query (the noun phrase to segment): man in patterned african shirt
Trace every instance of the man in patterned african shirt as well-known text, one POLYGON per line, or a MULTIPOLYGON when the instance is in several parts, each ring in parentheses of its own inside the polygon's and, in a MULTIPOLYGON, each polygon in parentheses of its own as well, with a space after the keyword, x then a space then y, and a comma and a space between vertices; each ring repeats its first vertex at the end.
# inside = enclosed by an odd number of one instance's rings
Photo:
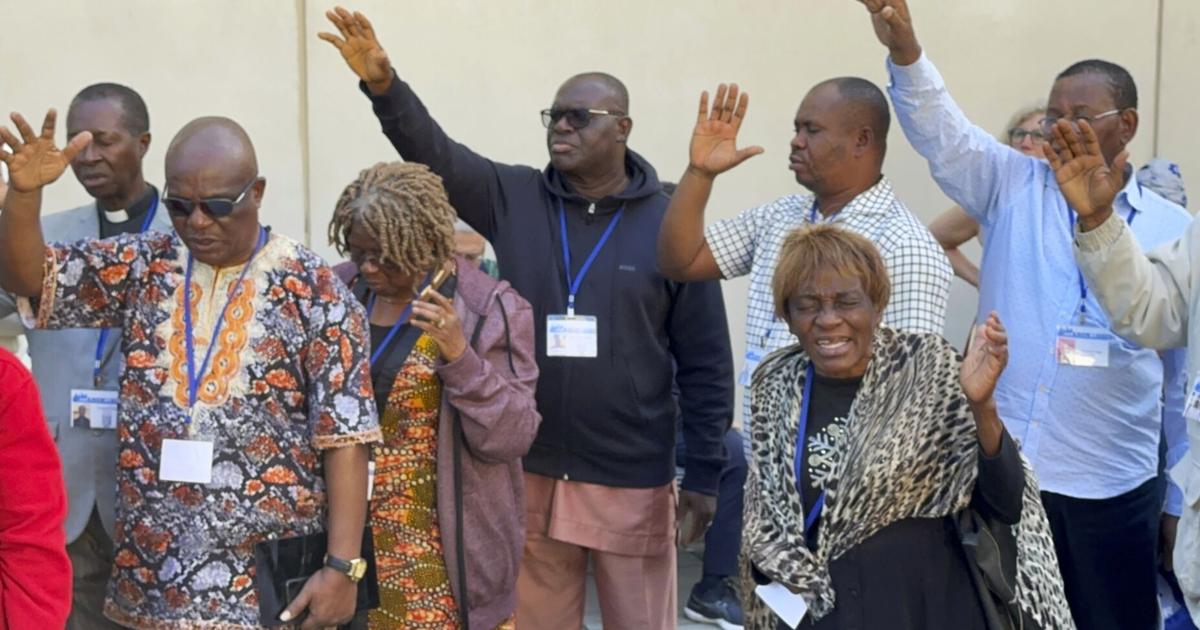
MULTIPOLYGON (((18 114, 13 117, 21 138, 0 127, 0 135, 14 150, 0 155, 11 172, 11 189, 0 222, 0 285, 22 297, 22 317, 41 328, 122 327, 126 367, 120 380, 118 488, 115 561, 104 613, 116 622, 141 629, 174 628, 236 629, 260 627, 253 549, 258 541, 328 531, 330 555, 345 560, 358 559, 366 512, 368 444, 380 439, 365 351, 369 346, 363 311, 320 258, 289 238, 271 233, 257 223, 264 186, 250 140, 238 124, 223 118, 200 118, 184 127, 167 150, 164 201, 177 234, 149 233, 70 243, 43 244, 39 224, 41 188, 57 179, 70 159, 90 141, 90 133, 79 133, 62 151, 54 146, 54 114, 50 112, 39 137, 18 114)), ((335 626, 353 617, 356 586, 348 576, 329 566, 312 577, 282 617, 286 622, 308 609, 303 628, 335 626)))

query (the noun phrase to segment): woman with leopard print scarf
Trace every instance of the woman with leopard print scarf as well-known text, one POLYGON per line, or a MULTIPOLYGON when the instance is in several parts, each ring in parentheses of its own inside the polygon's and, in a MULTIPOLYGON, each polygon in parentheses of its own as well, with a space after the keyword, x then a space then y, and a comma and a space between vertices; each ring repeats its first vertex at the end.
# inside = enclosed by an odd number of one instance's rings
POLYGON ((790 234, 782 248, 773 284, 777 311, 801 342, 771 354, 754 373, 751 391, 752 460, 746 486, 743 549, 743 592, 747 628, 774 629, 779 623, 753 592, 755 583, 777 582, 803 597, 809 609, 800 628, 857 628, 986 630, 989 626, 954 519, 967 507, 1014 530, 1017 545, 1016 594, 1025 628, 1073 628, 1036 482, 998 416, 991 394, 1007 360, 1007 336, 995 313, 977 330, 965 361, 941 336, 899 332, 879 326, 891 290, 885 266, 875 247, 862 237, 832 225, 815 225, 790 234))

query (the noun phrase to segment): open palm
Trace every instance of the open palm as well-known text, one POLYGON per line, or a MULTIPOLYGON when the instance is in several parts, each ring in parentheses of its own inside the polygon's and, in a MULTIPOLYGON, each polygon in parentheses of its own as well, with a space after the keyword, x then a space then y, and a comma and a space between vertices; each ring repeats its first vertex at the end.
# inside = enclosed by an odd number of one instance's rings
POLYGON ((748 94, 742 93, 739 99, 738 86, 721 84, 716 91, 711 112, 708 107, 708 91, 702 92, 699 111, 689 150, 689 161, 691 168, 712 177, 732 168, 749 158, 764 152, 761 147, 753 146, 738 150, 736 145, 737 135, 748 106, 748 94))
POLYGON ((982 403, 991 399, 998 381, 1008 361, 1007 334, 997 314, 992 312, 986 322, 976 328, 967 354, 963 361, 960 371, 960 382, 964 392, 971 403, 982 403))
POLYGON ((1051 141, 1043 144, 1043 151, 1049 160, 1064 198, 1083 220, 1110 209, 1115 197, 1124 186, 1124 169, 1128 155, 1121 153, 1111 166, 1107 164, 1094 131, 1086 121, 1081 121, 1079 133, 1067 120, 1059 120, 1054 127, 1051 141))
POLYGON ((30 124, 19 114, 14 113, 11 118, 20 135, 20 140, 5 127, 0 127, 0 142, 8 144, 13 152, 0 151, 0 157, 7 165, 9 173, 8 185, 13 191, 22 192, 35 191, 57 180, 66 169, 72 159, 91 142, 91 132, 83 132, 77 135, 62 149, 56 146, 54 140, 54 131, 56 124, 56 111, 50 108, 45 117, 41 134, 36 136, 30 124))
POLYGON ((379 85, 390 82, 392 72, 388 56, 378 41, 370 21, 360 12, 351 13, 342 7, 338 7, 334 10, 325 12, 328 20, 338 29, 341 37, 325 32, 318 33, 318 37, 337 48, 350 68, 360 79, 369 84, 379 85))

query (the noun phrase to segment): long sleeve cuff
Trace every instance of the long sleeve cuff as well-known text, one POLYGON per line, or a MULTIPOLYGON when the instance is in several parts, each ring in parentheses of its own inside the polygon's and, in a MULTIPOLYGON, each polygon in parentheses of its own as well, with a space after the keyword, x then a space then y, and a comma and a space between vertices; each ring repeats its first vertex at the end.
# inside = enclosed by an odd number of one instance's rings
POLYGON ((688 458, 685 463, 685 473, 680 486, 681 490, 691 491, 715 497, 718 493, 720 473, 723 467, 722 463, 701 459, 688 458))
POLYGON ((904 90, 934 88, 944 88, 944 81, 936 67, 922 50, 921 56, 913 64, 906 66, 901 66, 894 63, 889 56, 886 60, 886 67, 889 73, 891 84, 894 89, 904 90))
POLYGON ((1172 516, 1179 517, 1182 515, 1184 499, 1182 489, 1172 480, 1168 479, 1168 481, 1163 511, 1167 514, 1172 516))
POLYGON ((1075 228, 1075 244, 1078 251, 1089 254, 1102 251, 1112 246, 1121 236, 1126 227, 1126 222, 1114 211, 1105 222, 1096 228, 1086 232, 1082 232, 1078 223, 1075 228))

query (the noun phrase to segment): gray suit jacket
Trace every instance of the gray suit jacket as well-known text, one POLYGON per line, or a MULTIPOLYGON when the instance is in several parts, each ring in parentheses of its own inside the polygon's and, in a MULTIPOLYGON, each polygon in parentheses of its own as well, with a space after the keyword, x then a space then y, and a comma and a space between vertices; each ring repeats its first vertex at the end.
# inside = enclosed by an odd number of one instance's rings
MULTIPOLYGON (((69 396, 72 389, 118 389, 118 379, 123 367, 123 358, 118 348, 104 369, 99 387, 93 385, 93 361, 101 330, 83 329, 49 331, 25 330, 29 353, 50 432, 55 438, 62 461, 69 502, 69 511, 65 526, 66 541, 72 542, 82 533, 89 519, 94 504, 97 508, 105 529, 112 536, 116 493, 115 474, 118 447, 115 431, 72 428, 69 396)), ((100 228, 95 202, 78 208, 44 216, 42 222, 44 237, 49 241, 70 241, 99 237, 100 228)), ((151 230, 172 232, 169 215, 160 203, 152 223, 151 230)), ((15 312, 17 303, 11 294, 0 291, 0 318, 15 312)), ((120 342, 121 329, 115 329, 109 335, 109 348, 120 342)))

